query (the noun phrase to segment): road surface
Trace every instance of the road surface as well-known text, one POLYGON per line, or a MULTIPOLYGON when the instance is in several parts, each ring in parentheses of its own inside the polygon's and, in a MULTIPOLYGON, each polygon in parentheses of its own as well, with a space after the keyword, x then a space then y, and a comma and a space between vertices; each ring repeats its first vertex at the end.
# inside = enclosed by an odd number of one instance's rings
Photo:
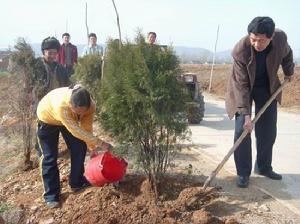
MULTIPOLYGON (((285 112, 279 109, 277 126, 278 132, 276 142, 273 148, 273 161, 272 165, 274 170, 275 171, 283 175, 283 180, 279 181, 271 180, 267 178, 253 174, 253 172, 250 178, 250 184, 260 189, 273 197, 294 212, 300 216, 300 114, 291 113, 285 112)), ((201 149, 217 163, 219 163, 231 148, 233 144, 234 121, 228 119, 225 109, 225 104, 223 100, 218 99, 212 95, 206 94, 205 97, 205 116, 200 125, 191 125, 190 127, 192 134, 191 139, 191 143, 200 146, 201 149)), ((233 155, 225 165, 224 169, 232 173, 232 175, 236 175, 234 160, 233 161, 233 155)), ((255 138, 253 133, 252 136, 252 143, 253 163, 254 163, 256 156, 255 138)))

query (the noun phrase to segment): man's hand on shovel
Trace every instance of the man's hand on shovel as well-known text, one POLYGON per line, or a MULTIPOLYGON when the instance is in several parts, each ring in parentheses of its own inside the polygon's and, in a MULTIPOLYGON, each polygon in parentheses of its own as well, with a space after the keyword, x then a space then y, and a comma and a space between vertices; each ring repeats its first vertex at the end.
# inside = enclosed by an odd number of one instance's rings
POLYGON ((251 133, 253 129, 254 126, 252 121, 250 115, 245 115, 244 127, 243 125, 245 131, 246 130, 249 132, 247 133, 251 133))
POLYGON ((292 76, 284 76, 284 80, 288 80, 288 82, 290 82, 294 79, 294 75, 290 75, 292 76))

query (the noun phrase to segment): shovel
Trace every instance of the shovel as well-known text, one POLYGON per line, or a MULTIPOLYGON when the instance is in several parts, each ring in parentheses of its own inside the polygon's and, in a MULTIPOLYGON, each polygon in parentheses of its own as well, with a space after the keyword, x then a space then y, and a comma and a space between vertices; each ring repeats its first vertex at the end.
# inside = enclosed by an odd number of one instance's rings
MULTIPOLYGON (((244 130, 241 135, 234 144, 227 154, 219 164, 215 170, 213 171, 212 172, 206 180, 203 186, 203 190, 204 192, 211 182, 216 176, 233 153, 241 143, 246 136, 247 136, 248 132, 247 130, 244 130)), ((252 121, 253 127, 254 125, 272 102, 282 90, 289 81, 288 80, 284 80, 280 87, 274 92, 270 98, 261 109, 257 114, 252 121)))

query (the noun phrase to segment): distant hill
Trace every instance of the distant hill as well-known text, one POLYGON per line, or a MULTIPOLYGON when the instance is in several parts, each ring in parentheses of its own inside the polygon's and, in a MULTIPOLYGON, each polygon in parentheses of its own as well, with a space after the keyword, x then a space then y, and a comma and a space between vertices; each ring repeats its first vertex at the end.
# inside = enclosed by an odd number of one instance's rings
MULTIPOLYGON (((175 46, 174 49, 176 53, 180 58, 182 63, 193 63, 197 64, 202 63, 211 63, 213 59, 213 52, 210 51, 204 48, 182 47, 184 46, 175 46)), ((225 51, 217 52, 216 55, 215 62, 218 63, 230 63, 231 61, 231 50, 227 50, 225 51)))
POLYGON ((212 59, 212 52, 209 51, 209 50, 202 48, 198 48, 179 46, 174 46, 174 50, 181 60, 182 63, 204 63, 212 59))

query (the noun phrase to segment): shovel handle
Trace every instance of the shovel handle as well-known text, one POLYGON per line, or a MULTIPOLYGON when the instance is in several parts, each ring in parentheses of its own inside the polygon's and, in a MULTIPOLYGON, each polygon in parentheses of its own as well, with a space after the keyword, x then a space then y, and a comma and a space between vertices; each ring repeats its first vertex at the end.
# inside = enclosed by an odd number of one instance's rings
MULTIPOLYGON (((210 183, 216 176, 233 153, 241 143, 248 134, 249 134, 247 130, 244 130, 233 146, 225 156, 214 171, 212 171, 212 172, 206 180, 203 186, 203 190, 204 190, 208 187, 210 183)), ((252 121, 253 126, 254 125, 265 111, 268 107, 282 90, 289 81, 290 80, 284 80, 277 90, 275 91, 269 99, 260 110, 257 114, 252 121)))

